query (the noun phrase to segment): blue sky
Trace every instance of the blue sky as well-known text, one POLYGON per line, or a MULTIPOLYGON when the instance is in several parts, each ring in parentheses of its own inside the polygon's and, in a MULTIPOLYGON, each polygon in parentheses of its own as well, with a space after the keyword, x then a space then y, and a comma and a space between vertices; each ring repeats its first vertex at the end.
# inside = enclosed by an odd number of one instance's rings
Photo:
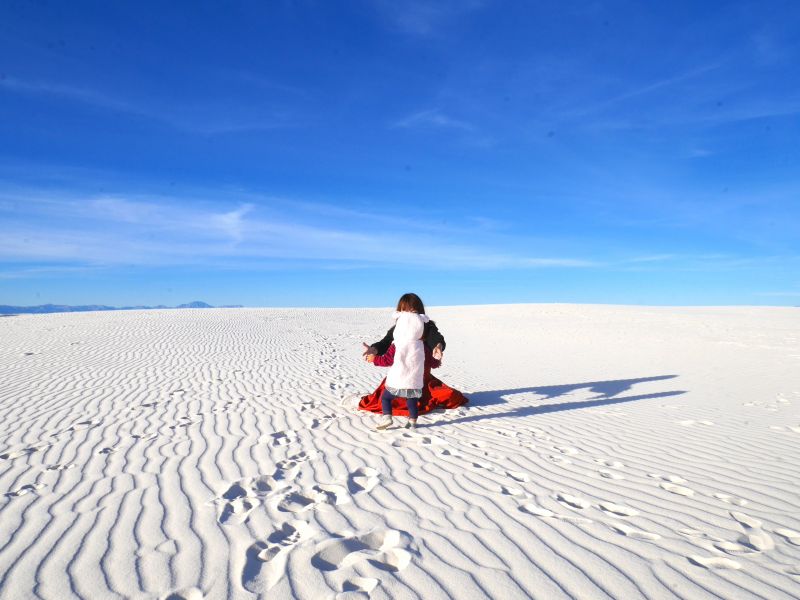
POLYGON ((639 2, 391 1, 387 0, 248 2, 7 2, 0 5, 0 304, 174 304, 192 300, 253 306, 387 306, 405 291, 417 291, 428 304, 531 302, 800 305, 800 6, 795 2, 639 2))

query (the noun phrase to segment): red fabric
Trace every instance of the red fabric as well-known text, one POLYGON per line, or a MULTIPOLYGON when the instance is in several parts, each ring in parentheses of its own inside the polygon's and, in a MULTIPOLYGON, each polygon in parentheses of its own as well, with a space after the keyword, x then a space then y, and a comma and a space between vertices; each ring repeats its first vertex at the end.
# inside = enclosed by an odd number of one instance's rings
MULTIPOLYGON (((419 414, 425 414, 436 409, 453 409, 467 403, 468 399, 459 391, 451 388, 435 377, 429 371, 425 373, 423 395, 419 403, 419 414)), ((384 390, 385 377, 374 392, 361 398, 358 409, 376 413, 382 413, 381 402, 380 398, 384 390)), ((392 405, 392 411, 394 415, 409 416, 405 398, 394 398, 392 405)))

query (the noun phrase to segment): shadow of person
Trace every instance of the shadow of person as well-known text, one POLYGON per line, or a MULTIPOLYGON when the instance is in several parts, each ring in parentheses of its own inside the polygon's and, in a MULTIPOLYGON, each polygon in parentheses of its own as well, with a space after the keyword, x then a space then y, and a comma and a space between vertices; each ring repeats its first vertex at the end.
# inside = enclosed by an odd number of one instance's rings
POLYGON ((449 424, 468 422, 482 419, 515 416, 524 416, 616 404, 635 401, 669 397, 684 394, 686 390, 678 390, 636 395, 619 396, 633 388, 636 384, 671 379, 678 375, 662 375, 632 379, 585 382, 569 384, 486 391, 467 394, 469 401, 468 408, 476 408, 508 403, 508 397, 520 394, 531 394, 542 396, 541 400, 552 400, 579 390, 587 390, 598 395, 585 401, 555 402, 549 404, 517 407, 507 411, 489 413, 473 414, 445 422, 449 424))

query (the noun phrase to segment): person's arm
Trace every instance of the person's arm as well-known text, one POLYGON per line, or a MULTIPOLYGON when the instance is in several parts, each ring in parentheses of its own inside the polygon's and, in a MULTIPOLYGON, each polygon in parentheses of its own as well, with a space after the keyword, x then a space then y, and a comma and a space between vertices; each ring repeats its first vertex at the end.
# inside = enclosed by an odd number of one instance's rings
POLYGON ((375 366, 382 367, 389 367, 393 365, 394 359, 395 349, 395 345, 391 344, 385 353, 381 355, 375 356, 372 362, 375 366))
POLYGON ((384 338, 377 342, 372 344, 371 348, 375 349, 377 355, 382 355, 386 353, 393 342, 393 333, 395 328, 393 325, 388 331, 384 338))
POLYGON ((433 321, 429 321, 426 325, 425 336, 425 344, 434 352, 438 345, 440 352, 443 352, 446 347, 446 343, 444 338, 433 321))
POLYGON ((433 357, 431 350, 426 347, 426 356, 425 354, 426 367, 431 369, 435 368, 439 368, 441 365, 441 361, 433 357))

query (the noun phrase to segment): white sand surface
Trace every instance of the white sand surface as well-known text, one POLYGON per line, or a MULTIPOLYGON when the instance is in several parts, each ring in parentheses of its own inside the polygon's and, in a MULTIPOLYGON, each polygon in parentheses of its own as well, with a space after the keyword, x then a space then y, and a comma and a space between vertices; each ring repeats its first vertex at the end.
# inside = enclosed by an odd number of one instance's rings
POLYGON ((449 342, 438 377, 471 396, 467 407, 421 417, 419 430, 372 431, 376 416, 352 410, 353 398, 372 390, 385 371, 362 362, 360 342, 378 340, 389 327, 390 309, 238 309, 142 311, 20 316, 0 319, 0 599, 33 598, 397 598, 800 598, 800 308, 666 308, 554 305, 433 307, 428 309, 449 342))

